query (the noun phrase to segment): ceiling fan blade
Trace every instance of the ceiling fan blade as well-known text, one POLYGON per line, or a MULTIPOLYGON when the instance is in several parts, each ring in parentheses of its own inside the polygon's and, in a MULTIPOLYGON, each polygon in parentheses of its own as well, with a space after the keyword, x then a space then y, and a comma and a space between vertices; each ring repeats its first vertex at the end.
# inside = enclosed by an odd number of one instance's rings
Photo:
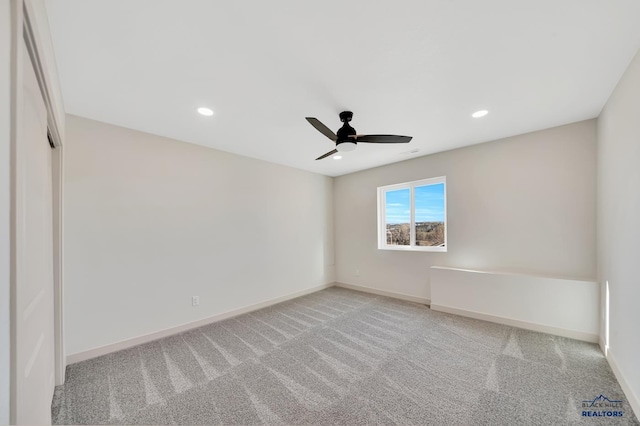
POLYGON ((365 143, 407 143, 411 141, 412 137, 408 136, 390 135, 354 135, 351 137, 355 138, 358 143, 362 142, 365 143))
POLYGON ((306 120, 321 133, 330 139, 335 142, 337 139, 337 135, 325 125, 317 119, 313 117, 306 117, 306 120))
POLYGON ((338 152, 337 149, 335 149, 317 158, 316 159, 316 160, 320 160, 332 155, 338 152))

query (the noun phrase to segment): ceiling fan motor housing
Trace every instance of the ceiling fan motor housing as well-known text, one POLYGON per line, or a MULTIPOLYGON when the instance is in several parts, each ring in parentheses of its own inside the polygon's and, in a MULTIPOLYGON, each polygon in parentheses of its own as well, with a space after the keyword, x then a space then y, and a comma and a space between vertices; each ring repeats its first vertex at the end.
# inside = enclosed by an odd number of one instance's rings
POLYGON ((348 142, 353 144, 353 148, 347 150, 351 150, 355 149, 355 140, 352 136, 357 134, 355 129, 348 124, 352 120, 353 114, 351 111, 344 111, 339 114, 340 120, 344 123, 342 127, 336 132, 337 138, 336 142, 337 146, 343 143, 348 142))
POLYGON ((356 135, 356 130, 352 127, 345 120, 344 124, 337 132, 336 149, 340 152, 346 152, 355 150, 357 144, 356 139, 349 136, 356 135))
POLYGON ((345 121, 345 123, 337 132, 337 138, 338 142, 348 140, 353 140, 352 135, 356 135, 356 130, 347 123, 345 121))

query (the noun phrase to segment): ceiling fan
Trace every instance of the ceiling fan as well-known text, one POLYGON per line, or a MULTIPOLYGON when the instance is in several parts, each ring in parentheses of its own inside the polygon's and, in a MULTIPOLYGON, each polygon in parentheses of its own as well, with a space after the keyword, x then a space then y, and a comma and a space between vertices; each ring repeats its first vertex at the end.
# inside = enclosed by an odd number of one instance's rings
POLYGON ((407 143, 411 141, 412 137, 408 136, 390 135, 358 135, 355 129, 348 124, 352 120, 353 114, 351 111, 344 111, 339 114, 340 119, 344 124, 337 132, 337 134, 332 131, 325 125, 317 119, 313 117, 306 117, 306 120, 321 133, 337 144, 335 149, 315 159, 320 160, 338 152, 347 152, 355 150, 357 143, 407 143))

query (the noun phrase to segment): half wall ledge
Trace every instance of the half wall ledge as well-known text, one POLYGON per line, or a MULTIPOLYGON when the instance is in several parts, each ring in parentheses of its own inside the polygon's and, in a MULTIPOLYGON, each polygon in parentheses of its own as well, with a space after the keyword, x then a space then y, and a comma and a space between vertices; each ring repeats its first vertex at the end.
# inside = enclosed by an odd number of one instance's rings
POLYGON ((512 326, 595 343, 599 341, 599 287, 596 282, 503 272, 490 272, 447 267, 432 266, 430 270, 431 294, 431 309, 512 326))

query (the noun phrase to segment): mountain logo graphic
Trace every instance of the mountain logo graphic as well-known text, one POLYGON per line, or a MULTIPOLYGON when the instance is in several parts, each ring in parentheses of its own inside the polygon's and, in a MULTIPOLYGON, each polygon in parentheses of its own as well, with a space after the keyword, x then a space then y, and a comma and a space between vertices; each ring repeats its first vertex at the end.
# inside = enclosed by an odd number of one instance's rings
POLYGON ((598 402, 599 403, 603 403, 606 405, 607 403, 612 404, 620 404, 624 401, 620 400, 611 400, 603 395, 601 394, 592 400, 588 400, 582 401, 584 407, 590 407, 599 406, 598 402))

